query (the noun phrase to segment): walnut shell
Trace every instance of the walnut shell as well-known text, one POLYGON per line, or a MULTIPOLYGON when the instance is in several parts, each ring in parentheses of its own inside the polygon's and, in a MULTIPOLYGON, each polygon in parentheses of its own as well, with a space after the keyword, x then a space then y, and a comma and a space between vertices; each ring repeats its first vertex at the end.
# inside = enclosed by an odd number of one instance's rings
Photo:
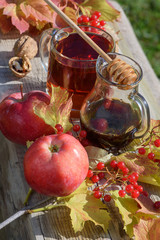
POLYGON ((21 57, 25 56, 24 55, 30 59, 31 59, 35 57, 38 51, 38 49, 37 42, 31 37, 27 35, 24 35, 20 37, 15 43, 13 50, 14 50, 15 56, 21 57))
POLYGON ((28 57, 24 56, 22 57, 14 57, 9 60, 9 67, 14 74, 15 75, 18 77, 21 77, 19 78, 23 77, 31 71, 31 64, 28 57))

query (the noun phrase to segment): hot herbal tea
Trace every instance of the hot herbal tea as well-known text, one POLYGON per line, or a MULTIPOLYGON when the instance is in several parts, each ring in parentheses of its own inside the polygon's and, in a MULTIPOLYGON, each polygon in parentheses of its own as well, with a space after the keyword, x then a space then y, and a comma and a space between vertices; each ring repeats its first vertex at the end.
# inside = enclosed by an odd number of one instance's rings
MULTIPOLYGON (((51 83, 55 86, 60 86, 68 90, 70 94, 74 94, 73 97, 73 109, 80 110, 83 101, 85 97, 90 91, 93 87, 96 79, 96 71, 95 67, 96 63, 96 60, 98 56, 97 52, 91 47, 76 33, 71 33, 66 37, 54 44, 54 48, 51 47, 50 53, 48 71, 47 86, 49 93, 51 90, 51 83), (55 54, 55 48, 59 54, 55 54)), ((112 52, 114 47, 114 42, 107 39, 105 35, 100 35, 94 32, 88 32, 87 35, 101 48, 106 52, 112 52)))

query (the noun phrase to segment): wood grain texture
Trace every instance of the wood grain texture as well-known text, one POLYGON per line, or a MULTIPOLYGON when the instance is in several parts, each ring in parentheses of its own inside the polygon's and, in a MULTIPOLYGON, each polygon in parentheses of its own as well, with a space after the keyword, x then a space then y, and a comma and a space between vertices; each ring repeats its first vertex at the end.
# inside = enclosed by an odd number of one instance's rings
MULTIPOLYGON (((103 239, 122 240, 130 240, 123 230, 123 222, 115 206, 109 205, 110 213, 112 217, 108 233, 104 233, 100 226, 95 226, 92 222, 87 222, 82 232, 75 234, 72 228, 69 213, 69 209, 63 207, 55 209, 47 213, 38 213, 29 215, 25 215, 15 221, 0 231, 0 240, 43 240, 66 239, 95 239, 99 240, 103 239)), ((4 220, 22 208, 25 197, 29 188, 24 178, 23 169, 23 157, 26 150, 26 147, 14 144, 9 141, 0 133, 0 221, 4 220)), ((112 2, 114 6, 121 11, 122 17, 121 21, 115 24, 114 28, 120 29, 121 39, 119 43, 119 47, 124 54, 132 56, 136 60, 143 65, 142 67, 144 71, 144 81, 141 82, 140 90, 147 100, 150 106, 152 118, 159 119, 160 89, 160 84, 142 50, 137 40, 129 22, 120 6, 116 2, 112 2)), ((0 100, 10 93, 18 91, 21 84, 23 84, 24 92, 32 90, 40 89, 45 91, 46 73, 42 67, 39 56, 37 56, 31 60, 32 66, 32 70, 24 79, 17 79, 12 73, 8 67, 8 61, 13 55, 12 50, 15 42, 19 36, 18 32, 13 32, 7 35, 0 35, 0 100)), ((147 185, 149 191, 152 192, 154 200, 158 199, 159 189, 155 187, 147 185)), ((31 205, 45 198, 45 197, 35 193, 32 197, 31 205)))

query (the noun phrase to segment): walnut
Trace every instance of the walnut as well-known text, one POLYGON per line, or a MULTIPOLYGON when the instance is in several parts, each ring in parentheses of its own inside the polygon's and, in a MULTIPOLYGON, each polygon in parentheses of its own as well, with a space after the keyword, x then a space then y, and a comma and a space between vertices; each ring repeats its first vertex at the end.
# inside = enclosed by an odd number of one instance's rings
POLYGON ((24 35, 20 37, 15 43, 13 50, 14 50, 15 56, 21 57, 25 56, 24 55, 30 59, 31 59, 35 57, 38 51, 38 49, 37 42, 31 37, 27 35, 24 35))
POLYGON ((24 55, 23 57, 14 57, 9 60, 9 67, 14 74, 18 77, 20 77, 20 78, 25 76, 25 75, 31 71, 31 64, 29 60, 29 58, 24 55))

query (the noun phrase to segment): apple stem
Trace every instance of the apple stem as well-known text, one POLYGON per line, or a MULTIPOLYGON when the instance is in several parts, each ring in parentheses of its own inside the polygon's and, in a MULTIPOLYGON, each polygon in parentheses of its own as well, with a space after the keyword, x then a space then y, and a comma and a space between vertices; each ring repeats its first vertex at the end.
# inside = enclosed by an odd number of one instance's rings
POLYGON ((20 87, 21 97, 23 101, 23 85, 21 83, 20 87))
POLYGON ((57 152, 59 151, 59 147, 56 145, 51 145, 49 148, 49 149, 52 153, 57 152))
POLYGON ((50 204, 45 206, 41 208, 34 209, 30 210, 27 210, 27 213, 31 213, 29 214, 34 213, 45 211, 48 211, 56 207, 65 206, 65 203, 60 203, 62 204, 50 204))

